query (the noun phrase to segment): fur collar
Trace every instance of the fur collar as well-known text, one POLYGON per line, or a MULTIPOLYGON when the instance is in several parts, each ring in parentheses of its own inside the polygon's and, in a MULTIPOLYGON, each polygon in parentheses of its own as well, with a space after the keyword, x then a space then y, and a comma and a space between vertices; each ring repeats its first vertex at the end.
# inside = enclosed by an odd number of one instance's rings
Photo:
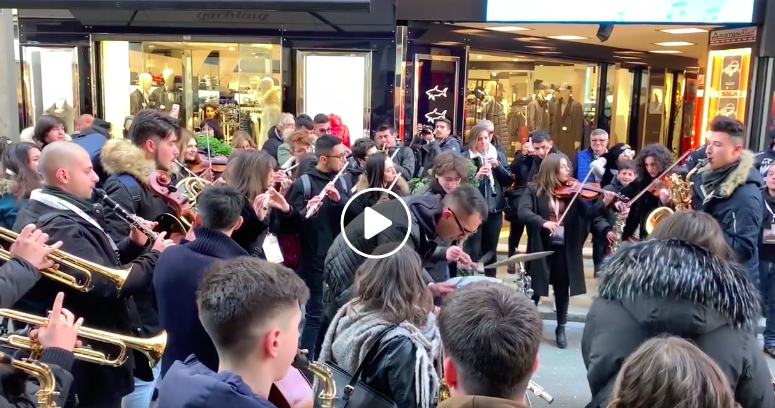
MULTIPOLYGON (((407 182, 401 177, 396 184, 392 190, 400 196, 404 196, 409 194, 409 186, 407 182)), ((368 188, 368 181, 365 176, 365 174, 361 174, 355 187, 355 191, 358 192, 368 188)))
POLYGON ((109 175, 126 173, 132 176, 142 183, 147 185, 150 174, 157 169, 154 161, 147 159, 144 151, 140 148, 134 145, 128 139, 111 139, 106 142, 101 151, 100 156, 100 160, 104 170, 109 175))
MULTIPOLYGON (((738 167, 724 180, 719 189, 720 190, 713 194, 725 198, 731 196, 738 187, 743 185, 747 182, 751 170, 755 164, 755 158, 754 153, 748 150, 743 150, 740 155, 738 167)), ((699 167, 696 171, 697 174, 701 174, 710 171, 709 163, 705 163, 702 167, 699 167)))
POLYGON ((716 311, 733 327, 738 328, 756 329, 760 313, 760 307, 758 290, 750 281, 741 266, 734 262, 727 262, 715 257, 703 248, 678 240, 649 240, 624 246, 608 258, 605 262, 598 283, 598 297, 611 300, 632 300, 642 296, 654 298, 680 299, 705 306, 716 311))
POLYGON ((17 186, 17 182, 15 180, 8 178, 0 178, 0 195, 11 194, 13 193, 17 186))

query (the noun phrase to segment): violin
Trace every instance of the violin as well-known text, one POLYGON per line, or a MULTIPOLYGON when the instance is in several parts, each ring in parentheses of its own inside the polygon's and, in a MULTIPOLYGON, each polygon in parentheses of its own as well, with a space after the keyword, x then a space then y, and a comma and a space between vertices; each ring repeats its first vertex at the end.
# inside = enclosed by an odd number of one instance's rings
POLYGON ((216 173, 219 174, 224 172, 228 161, 228 158, 224 156, 216 156, 209 158, 204 154, 198 152, 193 160, 186 163, 188 170, 201 177, 206 171, 212 168, 212 173, 216 173))
POLYGON ((190 229, 194 219, 194 211, 185 197, 178 193, 174 185, 171 185, 172 180, 170 174, 161 170, 155 170, 149 177, 149 187, 156 195, 164 199, 174 210, 175 214, 162 214, 154 221, 158 222, 157 229, 169 232, 169 239, 182 239, 186 232, 190 229))
POLYGON ((662 177, 655 181, 649 190, 654 196, 659 197, 661 189, 665 189, 670 190, 672 186, 672 182, 669 175, 665 173, 662 177))
MULTIPOLYGON (((570 198, 576 195, 585 199, 594 199, 598 198, 600 194, 609 192, 608 190, 604 190, 598 183, 585 183, 583 184, 576 179, 569 177, 565 184, 556 188, 554 192, 557 197, 564 198, 570 198)), ((613 192, 615 197, 621 201, 628 201, 628 198, 618 193, 613 192)))

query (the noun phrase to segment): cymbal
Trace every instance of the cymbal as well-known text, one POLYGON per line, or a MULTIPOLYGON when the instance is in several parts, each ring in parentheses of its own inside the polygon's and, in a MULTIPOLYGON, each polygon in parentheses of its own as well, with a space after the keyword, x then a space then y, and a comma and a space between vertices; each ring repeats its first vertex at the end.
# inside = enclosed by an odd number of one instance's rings
POLYGON ((515 264, 521 262, 527 262, 539 259, 545 258, 554 253, 554 251, 543 251, 545 252, 540 252, 525 254, 518 254, 501 261, 500 261, 484 266, 485 269, 491 269, 496 268, 501 266, 505 266, 515 264))

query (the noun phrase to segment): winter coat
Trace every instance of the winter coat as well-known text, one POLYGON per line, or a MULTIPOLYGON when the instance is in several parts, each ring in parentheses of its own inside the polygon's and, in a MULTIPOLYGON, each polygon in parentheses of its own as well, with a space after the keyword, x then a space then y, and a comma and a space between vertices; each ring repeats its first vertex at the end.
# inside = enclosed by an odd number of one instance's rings
POLYGON ((698 147, 693 150, 687 157, 683 165, 690 171, 695 167, 703 160, 707 158, 706 147, 707 149, 707 144, 698 147))
POLYGON ((528 132, 531 134, 540 130, 551 130, 549 109, 550 109, 548 101, 536 98, 528 103, 527 108, 527 122, 528 132))
POLYGON ((277 160, 280 165, 281 165, 285 162, 280 160, 278 157, 278 148, 285 143, 282 136, 275 126, 272 126, 267 133, 267 138, 263 145, 260 149, 266 152, 277 160))
MULTIPOLYGON (((45 316, 58 292, 65 292, 64 306, 76 316, 84 318, 90 328, 126 335, 140 335, 140 318, 133 297, 138 291, 150 287, 153 271, 159 252, 151 251, 139 257, 144 250, 126 238, 117 243, 118 255, 114 250, 107 235, 89 222, 71 211, 52 207, 36 199, 36 189, 27 205, 18 213, 14 230, 18 233, 25 225, 34 224, 49 236, 50 242, 62 241, 61 251, 82 259, 110 268, 123 268, 132 267, 132 272, 120 293, 112 281, 96 273, 91 273, 91 289, 87 292, 79 291, 47 278, 43 278, 14 305, 15 309, 40 316, 45 316)), ((151 371, 146 359, 136 362, 139 353, 128 352, 128 361, 117 368, 80 361, 75 362, 72 372, 75 379, 71 395, 84 404, 120 399, 134 389, 134 377, 151 380, 151 371), (138 369, 133 373, 136 364, 138 369)), ((95 205, 87 214, 105 229, 102 205, 95 205)), ((114 355, 116 347, 83 339, 85 344, 97 350, 114 355)), ((74 276, 83 275, 61 264, 60 269, 74 276)))
POLYGON ((395 153, 394 163, 397 172, 407 181, 412 179, 417 165, 414 154, 411 148, 407 147, 395 146, 388 149, 388 155, 392 157, 395 153), (396 155, 395 150, 400 149, 396 155))
POLYGON ((760 314, 758 290, 746 277, 746 272, 737 263, 722 261, 700 247, 676 240, 650 240, 622 247, 605 261, 598 283, 598 294, 591 306, 584 329, 581 348, 593 401, 602 401, 593 408, 605 407, 616 377, 624 360, 646 340, 663 334, 683 337, 693 342, 720 366, 735 392, 735 398, 742 408, 775 407, 775 399, 766 360, 756 337, 757 324, 760 314))
MULTIPOLYGON (((39 380, 17 369, 7 371, 3 370, 2 377, 0 377, 0 408, 30 408, 39 407, 36 394, 40 389, 39 380), (21 395, 14 391, 22 391, 21 395)), ((55 378, 57 395, 52 399, 57 407, 63 407, 67 400, 73 379, 71 372, 74 356, 72 352, 57 348, 47 348, 42 351, 39 362, 48 366, 55 378)))
POLYGON ((435 157, 441 153, 450 151, 460 154, 461 150, 461 144, 457 137, 452 134, 440 142, 435 139, 428 143, 423 137, 419 136, 415 137, 411 146, 412 149, 419 149, 421 154, 423 171, 426 172, 432 168, 435 157))
MULTIPOLYGON (((487 206, 490 213, 498 213, 504 210, 506 206, 506 202, 504 190, 510 186, 512 182, 512 177, 511 170, 505 156, 501 151, 497 151, 497 159, 500 165, 492 169, 492 175, 493 183, 491 184, 488 177, 482 178, 479 182, 478 188, 487 203, 487 206), (494 190, 491 185, 495 186, 494 190)), ((477 173, 484 163, 481 157, 471 159, 470 151, 467 147, 461 154, 475 165, 477 173)))
POLYGON ((41 275, 34 265, 23 259, 18 257, 13 257, 0 266, 0 308, 10 308, 36 284, 41 279, 41 275))
MULTIPOLYGON (((441 196, 411 196, 404 200, 411 214, 410 225, 406 225, 406 216, 403 203, 399 200, 392 200, 375 206, 380 214, 393 221, 391 226, 370 239, 365 239, 363 218, 363 213, 354 219, 335 240, 328 250, 325 260, 324 278, 333 296, 343 304, 348 300, 346 293, 354 282, 356 271, 365 259, 354 251, 345 241, 343 237, 346 233, 352 245, 368 255, 383 243, 401 243, 409 229, 410 235, 406 245, 415 250, 423 259, 423 264, 430 263, 435 264, 446 259, 446 248, 436 244, 435 217, 443 209, 441 196), (362 237, 355 240, 350 237, 362 237)), ((424 271, 425 281, 429 283, 434 280, 424 271)))
MULTIPOLYGON (((626 220, 622 235, 622 241, 625 241, 637 235, 642 240, 646 239, 648 235, 646 228, 649 214, 657 208, 663 206, 659 198, 650 192, 642 195, 638 200, 631 204, 630 211, 626 220)), ((643 177, 639 177, 627 186, 621 189, 620 193, 630 199, 634 198, 638 194, 650 184, 653 180, 650 176, 643 177)))
MULTIPOLYGON (((126 139, 111 139, 103 146, 100 156, 100 161, 104 170, 108 174, 108 178, 103 184, 104 191, 117 203, 126 210, 146 220, 153 221, 165 213, 175 214, 174 210, 170 207, 164 199, 154 193, 149 186, 149 177, 156 168, 155 162, 146 158, 145 152, 126 139), (128 175, 135 179, 140 188, 133 189, 140 194, 134 197, 132 189, 119 179, 119 175, 128 175)), ((155 335, 161 331, 152 291, 149 285, 145 290, 136 293, 134 297, 142 321, 143 335, 147 337, 155 335)), ((131 228, 111 206, 105 206, 105 214, 106 230, 115 243, 129 236, 131 228)))
MULTIPOLYGON (((592 203, 578 197, 570 207, 566 207, 566 214, 562 224, 565 228, 564 244, 562 253, 555 252, 552 257, 559 256, 564 257, 567 263, 570 286, 570 295, 574 296, 586 293, 586 289, 582 251, 587 234, 586 227, 587 220, 593 220, 602 214, 602 199, 592 203)), ((527 229, 528 236, 527 253, 556 250, 557 246, 551 244, 550 232, 542 226, 548 220, 551 208, 547 195, 537 196, 536 186, 530 185, 521 197, 519 202, 518 213, 519 220, 523 222, 527 229)), ((544 297, 549 295, 550 274, 549 257, 526 263, 526 270, 532 281, 532 285, 535 295, 544 297)), ((561 199, 568 205, 570 199, 561 199)))
MULTIPOLYGON (((362 213, 367 207, 371 207, 377 204, 384 194, 380 193, 374 194, 370 193, 366 193, 350 200, 349 206, 345 215, 345 226, 349 224, 352 220, 362 213)), ((395 193, 400 197, 406 196, 410 193, 408 184, 403 178, 399 178, 392 190, 395 193)), ((363 173, 359 178, 354 188, 353 197, 359 192, 364 190, 370 188, 366 177, 363 173)), ((391 195, 387 195, 387 201, 395 198, 391 195)))
MULTIPOLYGON (((351 138, 348 126, 342 122, 341 116, 334 114, 329 114, 328 117, 331 124, 331 134, 340 138, 342 142, 345 146, 349 148, 351 143, 351 138)), ((356 138, 362 137, 360 135, 356 135, 356 138)))
POLYGON ((457 396, 448 399, 442 402, 438 406, 438 408, 527 408, 528 406, 520 402, 510 400, 485 396, 457 396))
POLYGON ((25 206, 28 200, 26 198, 19 200, 13 192, 16 186, 16 181, 9 179, 0 179, 0 227, 8 229, 12 229, 18 211, 25 206))
POLYGON ((175 362, 159 385, 159 397, 157 403, 158 408, 277 408, 273 404, 264 398, 255 394, 241 377, 228 371, 215 372, 204 365, 191 356, 183 362, 179 360, 175 362))
POLYGON ((744 265, 754 285, 759 285, 758 244, 761 235, 762 216, 764 206, 760 189, 764 184, 762 177, 754 166, 754 156, 752 152, 745 150, 740 155, 738 167, 728 175, 717 191, 705 192, 702 186, 702 175, 711 169, 706 165, 695 167, 688 177, 693 182, 692 189, 692 207, 696 210, 703 211, 713 216, 721 225, 726 241, 736 254, 738 262, 744 265))

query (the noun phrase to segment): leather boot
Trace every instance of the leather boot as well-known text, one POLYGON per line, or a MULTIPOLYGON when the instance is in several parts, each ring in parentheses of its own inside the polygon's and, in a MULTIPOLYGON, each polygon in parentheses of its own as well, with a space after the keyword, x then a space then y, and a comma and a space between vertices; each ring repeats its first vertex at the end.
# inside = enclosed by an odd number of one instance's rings
POLYGON ((563 349, 567 348, 567 340, 565 332, 565 325, 558 325, 555 331, 556 339, 556 343, 558 348, 563 349))

